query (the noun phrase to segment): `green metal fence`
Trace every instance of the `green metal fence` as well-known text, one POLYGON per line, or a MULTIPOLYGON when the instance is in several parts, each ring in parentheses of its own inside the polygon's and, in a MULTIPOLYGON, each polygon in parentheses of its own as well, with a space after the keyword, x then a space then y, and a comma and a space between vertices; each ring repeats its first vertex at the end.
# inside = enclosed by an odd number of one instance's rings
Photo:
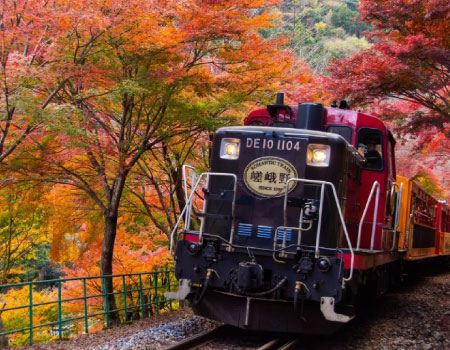
POLYGON ((19 335, 26 336, 28 344, 33 344, 34 338, 37 334, 41 336, 45 333, 47 339, 62 338, 83 332, 87 333, 92 329, 98 329, 110 325, 111 315, 121 322, 127 322, 172 310, 176 306, 172 300, 165 299, 164 292, 173 290, 177 285, 173 270, 151 272, 75 278, 69 278, 0 285, 0 298, 13 290, 21 290, 22 294, 28 294, 25 303, 1 309, 0 302, 0 317, 6 318, 7 313, 16 313, 19 321, 26 322, 26 327, 14 328, 15 321, 8 323, 0 322, 4 329, 0 329, 0 337, 19 335), (117 308, 108 311, 108 304, 105 300, 113 294, 117 308), (46 307, 47 317, 38 317, 34 315, 40 307, 46 307), (45 293, 46 301, 40 302, 33 299, 38 293, 45 293), (113 290, 106 290, 106 281, 111 276, 113 281, 113 290))

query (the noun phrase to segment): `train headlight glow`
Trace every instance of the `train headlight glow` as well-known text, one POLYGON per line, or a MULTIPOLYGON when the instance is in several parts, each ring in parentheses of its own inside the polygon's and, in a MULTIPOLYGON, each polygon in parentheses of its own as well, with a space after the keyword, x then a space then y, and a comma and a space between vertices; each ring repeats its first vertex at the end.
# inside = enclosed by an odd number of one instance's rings
POLYGON ((322 167, 327 167, 329 166, 330 158, 330 145, 311 144, 309 146, 308 144, 307 157, 307 165, 311 166, 322 167))
POLYGON ((327 154, 325 150, 320 150, 320 149, 318 150, 314 150, 313 153, 313 158, 314 162, 320 163, 326 160, 327 156, 327 154))
POLYGON ((221 142, 220 153, 220 158, 233 160, 239 158, 240 143, 240 139, 223 138, 221 142))

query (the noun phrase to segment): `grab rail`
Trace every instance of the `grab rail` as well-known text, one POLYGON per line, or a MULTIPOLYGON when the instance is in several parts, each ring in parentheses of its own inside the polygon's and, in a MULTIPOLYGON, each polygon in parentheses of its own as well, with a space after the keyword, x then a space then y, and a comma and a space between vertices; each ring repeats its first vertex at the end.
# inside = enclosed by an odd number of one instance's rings
POLYGON ((375 205, 374 208, 372 228, 371 241, 370 250, 373 251, 374 239, 375 235, 376 223, 376 217, 378 209, 379 196, 380 190, 380 185, 378 181, 375 181, 372 186, 371 191, 368 198, 362 215, 361 218, 358 229, 358 234, 356 250, 360 250, 360 243, 362 230, 362 226, 370 204, 375 190, 376 189, 375 205))
MULTIPOLYGON (((343 285, 352 279, 354 267, 354 253, 345 223, 344 218, 339 202, 336 190, 333 183, 325 181, 304 179, 300 178, 291 178, 286 182, 286 186, 283 209, 285 218, 286 216, 289 182, 300 182, 319 185, 321 186, 320 199, 319 215, 318 219, 319 221, 315 245, 315 257, 320 258, 320 248, 321 226, 323 210, 323 205, 325 193, 325 187, 330 186, 332 190, 339 216, 349 249, 351 257, 350 268, 350 272, 348 277, 343 279, 343 285)), ((194 194, 202 179, 206 176, 207 187, 211 176, 226 176, 233 177, 234 181, 233 191, 232 214, 232 222, 229 241, 230 249, 233 244, 233 240, 235 228, 234 222, 235 218, 235 206, 237 182, 237 175, 229 173, 205 172, 196 177, 192 177, 197 180, 192 187, 185 206, 182 211, 171 233, 170 240, 170 252, 172 255, 174 242, 174 237, 182 218, 185 214, 190 216, 190 212, 192 207, 192 202, 194 194)), ((202 242, 205 216, 201 217, 200 229, 198 232, 200 244, 202 242)), ((203 201, 203 214, 205 214, 206 208, 206 200, 203 201)), ((283 243, 285 243, 285 238, 287 230, 284 231, 283 243)), ((186 173, 183 168, 183 174, 186 180, 186 173)), ((306 230, 301 227, 295 229, 306 230)), ((185 183, 185 190, 187 189, 187 185, 185 183)), ((185 228, 187 227, 185 221, 185 228)))
MULTIPOLYGON (((284 262, 276 258, 276 253, 277 245, 280 246, 280 244, 277 244, 278 238, 278 234, 280 230, 284 230, 281 248, 285 249, 286 248, 287 236, 287 230, 298 230, 298 235, 297 246, 301 246, 301 243, 302 231, 308 231, 312 228, 313 222, 312 220, 308 220, 308 226, 307 228, 303 228, 303 222, 301 219, 298 227, 280 226, 276 228, 274 238, 274 242, 273 246, 274 250, 273 255, 273 259, 277 262, 284 262)), ((281 257, 285 257, 290 253, 282 251, 280 255, 281 257)), ((301 217, 303 214, 303 208, 301 211, 301 217)))
POLYGON ((344 232, 347 242, 351 256, 351 260, 349 277, 343 279, 343 286, 346 282, 351 280, 353 276, 354 260, 354 252, 352 247, 350 238, 347 230, 337 194, 336 190, 333 183, 325 181, 305 179, 301 178, 291 178, 287 181, 286 186, 283 209, 285 215, 287 208, 287 202, 289 186, 289 182, 300 182, 319 185, 321 186, 320 201, 318 222, 318 226, 316 238, 315 249, 315 258, 320 258, 320 246, 319 248, 321 233, 321 227, 323 210, 323 206, 325 191, 325 186, 330 186, 332 190, 339 216, 344 232))
MULTIPOLYGON (((190 223, 190 219, 192 207, 192 201, 196 190, 200 183, 202 178, 206 177, 206 185, 208 188, 210 176, 226 176, 231 177, 234 179, 232 207, 231 211, 232 221, 229 244, 232 244, 234 233, 234 219, 235 205, 237 182, 237 175, 229 173, 209 172, 204 172, 199 175, 194 185, 191 189, 191 192, 185 205, 171 233, 170 240, 170 252, 172 255, 174 240, 174 236, 180 224, 183 215, 189 216, 189 220, 186 222, 185 220, 185 228, 190 229, 186 224, 190 223)), ((199 243, 202 243, 203 235, 203 231, 205 220, 205 216, 202 216, 200 221, 199 238, 199 243)), ((203 203, 202 213, 205 214, 206 210, 206 200, 204 200, 203 203)), ((184 186, 187 188, 187 185, 184 186)))
POLYGON ((393 241, 391 249, 392 252, 395 248, 395 244, 397 235, 397 230, 399 225, 401 209, 401 203, 403 188, 403 183, 400 184, 400 186, 396 183, 394 183, 392 187, 393 189, 396 187, 398 188, 395 206, 395 212, 393 229, 394 231, 393 241))
MULTIPOLYGON (((183 165, 182 168, 183 179, 184 191, 185 199, 185 203, 186 205, 189 201, 188 200, 189 198, 187 182, 187 174, 186 169, 191 169, 192 171, 191 184, 194 184, 195 182, 196 177, 197 173, 196 172, 195 167, 188 165, 183 165)), ((189 231, 191 218, 192 202, 191 202, 189 207, 188 208, 185 212, 185 226, 189 231)), ((192 186, 191 189, 192 191, 192 186)))

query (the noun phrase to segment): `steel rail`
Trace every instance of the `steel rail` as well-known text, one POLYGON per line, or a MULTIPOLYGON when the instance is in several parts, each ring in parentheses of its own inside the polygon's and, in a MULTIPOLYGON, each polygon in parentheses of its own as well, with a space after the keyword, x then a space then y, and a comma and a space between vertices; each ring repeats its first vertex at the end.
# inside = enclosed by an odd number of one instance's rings
POLYGON ((298 345, 300 341, 298 337, 295 338, 288 341, 277 349, 278 350, 296 350, 298 349, 297 345, 298 345))
POLYGON ((288 337, 283 336, 280 338, 276 338, 269 341, 263 345, 257 348, 256 350, 294 350, 296 349, 296 345, 298 345, 299 340, 298 336, 288 338, 288 337))
POLYGON ((165 350, 192 350, 197 349, 202 346, 206 345, 214 341, 218 337, 224 334, 233 327, 228 325, 223 325, 213 329, 205 331, 193 336, 187 338, 177 343, 168 346, 162 349, 165 350))

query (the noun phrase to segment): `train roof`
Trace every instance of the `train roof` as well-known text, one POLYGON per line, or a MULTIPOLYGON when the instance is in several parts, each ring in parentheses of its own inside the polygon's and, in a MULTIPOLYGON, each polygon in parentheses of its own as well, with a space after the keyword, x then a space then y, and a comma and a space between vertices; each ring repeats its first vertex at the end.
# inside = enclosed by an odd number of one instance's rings
MULTIPOLYGON (((357 144, 357 135, 360 128, 376 129, 382 132, 382 134, 389 138, 392 144, 395 144, 395 140, 392 134, 386 125, 379 118, 357 111, 347 109, 328 107, 324 107, 324 115, 322 127, 323 131, 328 130, 330 126, 348 127, 352 129, 351 143, 355 148, 357 144)), ((247 127, 253 125, 258 124, 264 127, 268 127, 276 121, 281 121, 293 125, 290 129, 294 131, 297 120, 299 105, 270 105, 265 108, 258 109, 253 111, 245 118, 244 123, 247 127)))
POLYGON ((216 133, 220 133, 237 132, 244 134, 265 134, 269 131, 275 131, 279 133, 283 134, 287 136, 304 136, 305 134, 317 137, 320 137, 330 139, 339 140, 347 142, 341 135, 329 133, 328 132, 312 130, 301 129, 281 127, 254 126, 229 126, 227 127, 223 127, 216 130, 216 133))
MULTIPOLYGON (((371 127, 379 129, 388 134, 389 130, 386 126, 379 118, 353 110, 344 109, 328 107, 325 107, 325 125, 337 124, 350 126, 354 128, 365 127, 371 127)), ((262 108, 253 111, 245 118, 244 123, 247 126, 251 120, 261 118, 271 118, 267 108, 262 108)), ((298 109, 298 105, 286 105, 292 110, 293 121, 295 121, 298 109)))

